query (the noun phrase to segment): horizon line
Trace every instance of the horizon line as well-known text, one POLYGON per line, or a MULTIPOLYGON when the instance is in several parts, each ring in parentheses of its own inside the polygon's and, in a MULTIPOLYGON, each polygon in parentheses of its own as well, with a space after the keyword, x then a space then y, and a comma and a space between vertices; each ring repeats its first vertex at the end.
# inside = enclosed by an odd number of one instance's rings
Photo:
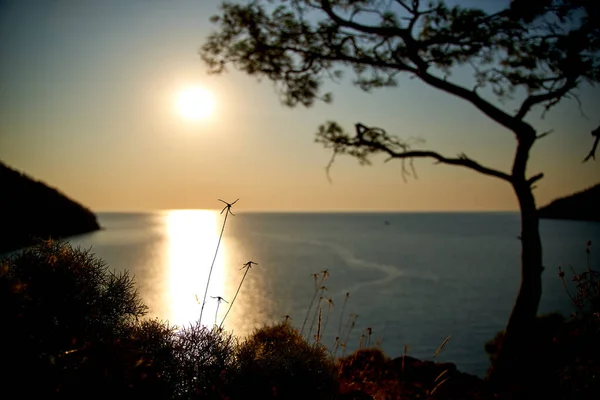
MULTIPOLYGON (((278 210, 250 209, 252 210, 238 210, 235 214, 292 214, 327 213, 331 214, 336 213, 371 213, 375 214, 380 213, 466 213, 517 213, 520 211, 516 209, 509 210, 505 209, 493 209, 485 210, 481 209, 467 210, 400 210, 356 209, 324 209, 310 210, 312 209, 302 210, 294 209, 288 210, 284 209, 278 210)), ((93 213, 149 213, 179 211, 210 211, 221 212, 221 208, 184 208, 160 209, 114 209, 92 210, 93 213)))

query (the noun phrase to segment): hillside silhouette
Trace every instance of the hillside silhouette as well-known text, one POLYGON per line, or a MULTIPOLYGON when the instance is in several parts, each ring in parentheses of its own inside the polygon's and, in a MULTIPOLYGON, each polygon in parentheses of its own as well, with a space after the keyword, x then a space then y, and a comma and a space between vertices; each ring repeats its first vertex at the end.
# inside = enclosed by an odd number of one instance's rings
POLYGON ((571 195, 560 198, 553 201, 549 204, 539 209, 539 218, 562 219, 596 221, 600 221, 600 184, 599 184, 571 195))
POLYGON ((51 187, 11 168, 0 161, 0 234, 0 253, 18 249, 34 243, 37 238, 60 238, 90 232, 100 229, 95 215, 88 209, 51 187))

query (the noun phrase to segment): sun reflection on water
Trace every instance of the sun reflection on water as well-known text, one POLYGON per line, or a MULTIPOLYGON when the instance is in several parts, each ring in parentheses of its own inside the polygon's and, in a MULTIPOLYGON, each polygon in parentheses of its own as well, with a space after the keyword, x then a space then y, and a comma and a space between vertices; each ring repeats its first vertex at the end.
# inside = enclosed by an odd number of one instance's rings
MULTIPOLYGON (((185 326, 198 320, 200 315, 202 301, 210 268, 218 241, 220 229, 217 212, 208 210, 173 210, 167 214, 167 225, 169 245, 169 256, 168 267, 170 315, 168 319, 174 325, 185 326)), ((209 296, 224 296, 225 282, 224 262, 227 254, 227 245, 222 240, 215 262, 211 277, 202 318, 203 325, 212 326, 215 322, 215 313, 217 309, 217 302, 209 296)), ((218 322, 226 310, 226 304, 222 304, 219 310, 218 322)))

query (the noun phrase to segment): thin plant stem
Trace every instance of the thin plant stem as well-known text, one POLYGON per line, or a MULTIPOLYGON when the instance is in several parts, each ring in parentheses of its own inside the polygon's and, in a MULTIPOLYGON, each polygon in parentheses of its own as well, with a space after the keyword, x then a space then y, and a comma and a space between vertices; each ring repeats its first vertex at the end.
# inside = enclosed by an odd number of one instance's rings
POLYGON ((243 270, 245 267, 245 271, 243 276, 237 289, 233 299, 229 306, 227 311, 219 326, 221 328, 223 325, 229 313, 232 308, 235 301, 238 295, 242 285, 248 272, 252 265, 253 264, 257 265, 259 264, 252 262, 254 261, 250 261, 245 264, 242 268, 243 270))
POLYGON ((203 298, 199 320, 200 325, 202 322, 202 318, 204 307, 206 302, 206 298, 215 261, 217 257, 218 251, 222 238, 228 215, 228 213, 226 213, 216 248, 214 255, 209 272, 208 278, 203 298))
POLYGON ((318 293, 318 289, 315 289, 315 291, 310 303, 301 328, 300 335, 303 335, 304 329, 307 321, 315 299, 316 298, 318 293))
MULTIPOLYGON (((315 285, 315 292, 314 293, 310 303, 301 328, 300 335, 303 335, 304 329, 309 316, 313 305, 316 298, 319 290, 318 285, 315 285)), ((315 284, 316 284, 317 277, 318 275, 316 274, 312 274, 315 279, 315 284)), ((321 286, 325 278, 324 274, 321 280, 321 286)), ((310 333, 307 335, 310 336, 310 333)))
POLYGON ((558 270, 558 274, 560 279, 561 279, 563 287, 565 290, 572 303, 576 306, 578 306, 577 305, 568 288, 564 278, 564 273, 559 265, 558 270))
POLYGON ((248 272, 248 269, 246 269, 234 296, 232 302, 228 308, 228 309, 220 325, 221 328, 232 307, 235 301, 240 290, 244 280, 248 272))
POLYGON ((207 293, 209 286, 212 273, 219 249, 223 234, 226 224, 227 218, 230 213, 234 215, 231 211, 231 207, 240 199, 238 199, 232 203, 228 203, 220 199, 218 200, 226 204, 226 205, 221 212, 221 214, 226 211, 221 231, 219 237, 214 255, 209 272, 208 278, 203 298, 199 320, 199 323, 202 324, 202 318, 204 307, 206 303, 206 299, 207 293))
POLYGON ((326 315, 322 331, 325 332, 328 322, 331 311, 331 309, 334 305, 334 304, 331 298, 329 298, 327 299, 328 305, 327 313, 326 315))
POLYGON ((227 303, 228 303, 227 301, 220 296, 211 296, 212 298, 217 299, 217 305, 215 315, 215 320, 214 324, 216 328, 217 324, 217 318, 218 312, 220 305, 221 302, 223 301, 227 303))
POLYGON ((333 352, 332 350, 333 357, 335 357, 338 349, 339 347, 339 336, 338 336, 334 339, 333 348, 333 352))
POLYGON ((590 264, 591 245, 591 241, 588 241, 586 244, 587 263, 587 267, 590 279, 591 277, 592 279, 591 262, 590 264))
POLYGON ((320 341, 321 330, 322 314, 322 305, 320 305, 319 310, 318 324, 317 328, 316 339, 316 343, 317 345, 320 341))
POLYGON ((440 352, 448 342, 450 340, 451 336, 449 334, 440 345, 433 355, 433 358, 435 358, 440 352))
POLYGON ((345 347, 346 350, 348 342, 349 341, 350 335, 356 323, 358 316, 357 314, 351 314, 349 318, 350 319, 349 324, 349 326, 344 343, 345 347))
POLYGON ((318 310, 321 306, 321 305, 323 298, 324 291, 327 287, 323 286, 321 288, 321 293, 317 307, 311 323, 310 328, 307 334, 307 338, 309 338, 311 334, 318 316, 319 312, 318 310))
POLYGON ((338 333, 337 337, 341 337, 342 328, 343 318, 344 313, 346 306, 350 294, 351 293, 347 292, 345 298, 341 313, 339 322, 338 333))
MULTIPOLYGON (((338 343, 338 347, 335 352, 334 355, 335 356, 339 347, 343 347, 345 344, 343 336, 339 336, 337 337, 338 343)), ((348 331, 350 325, 352 321, 352 314, 350 314, 347 321, 346 325, 344 329, 344 334, 347 330, 348 331)))

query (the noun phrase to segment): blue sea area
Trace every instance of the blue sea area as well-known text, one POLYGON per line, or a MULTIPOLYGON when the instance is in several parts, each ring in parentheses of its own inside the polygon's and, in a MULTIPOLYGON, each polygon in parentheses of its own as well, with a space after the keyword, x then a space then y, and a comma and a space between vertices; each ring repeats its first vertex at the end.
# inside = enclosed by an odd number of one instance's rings
MULTIPOLYGON (((348 338, 346 351, 351 352, 361 344, 380 345, 391 358, 402 355, 406 345, 408 355, 429 360, 446 337, 451 338, 435 360, 455 362, 461 371, 483 376, 489 363, 483 344, 505 326, 520 284, 520 220, 517 212, 493 213, 240 213, 229 217, 215 262, 208 295, 232 300, 243 274, 242 265, 250 260, 259 263, 249 271, 224 327, 242 336, 265 324, 281 320, 289 314, 292 323, 310 337, 316 334, 316 319, 320 308, 323 343, 333 350, 336 337, 348 338), (356 316, 355 327, 349 324, 351 314, 356 316), (321 285, 321 277, 326 269, 328 276, 321 285), (318 289, 311 311, 306 313, 318 289)), ((150 307, 149 317, 163 319, 181 327, 199 319, 200 304, 222 226, 224 216, 215 211, 193 210, 176 210, 144 213, 98 213, 103 230, 71 239, 71 245, 89 249, 116 271, 127 270, 135 276, 142 297, 150 307)), ((539 314, 558 311, 568 316, 574 310, 557 274, 557 266, 572 266, 576 271, 587 268, 586 242, 600 240, 600 223, 542 219, 540 226, 544 252, 543 294, 539 314)), ((208 325, 221 322, 227 309, 209 297, 201 321, 208 325)), ((600 262, 600 252, 592 249, 591 262, 597 267, 600 262)))

